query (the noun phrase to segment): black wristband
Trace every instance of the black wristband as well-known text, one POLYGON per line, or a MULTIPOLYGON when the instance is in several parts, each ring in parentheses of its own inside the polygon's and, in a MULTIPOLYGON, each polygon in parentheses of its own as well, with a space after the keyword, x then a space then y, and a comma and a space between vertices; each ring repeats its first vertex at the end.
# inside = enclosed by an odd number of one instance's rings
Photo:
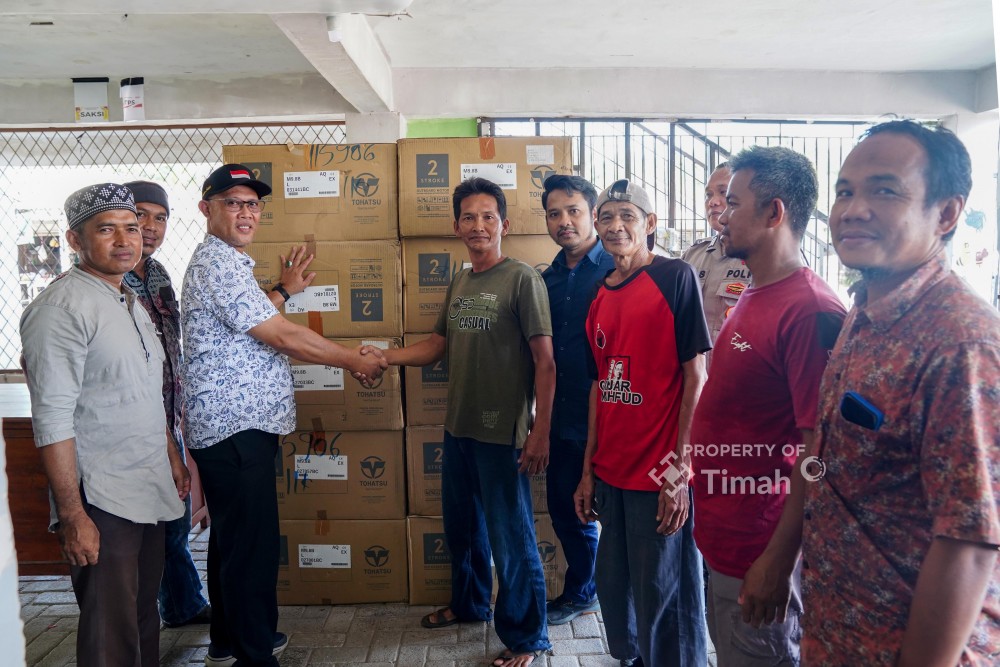
POLYGON ((285 302, 289 301, 290 297, 289 293, 288 293, 280 282, 274 285, 270 290, 278 292, 280 296, 281 295, 285 302))

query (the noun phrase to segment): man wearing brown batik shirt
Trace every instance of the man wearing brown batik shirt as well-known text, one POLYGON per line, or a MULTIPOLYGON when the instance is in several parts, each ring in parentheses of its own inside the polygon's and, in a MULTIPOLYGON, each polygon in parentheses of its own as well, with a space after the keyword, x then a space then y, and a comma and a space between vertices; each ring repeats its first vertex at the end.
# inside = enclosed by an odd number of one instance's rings
POLYGON ((1000 659, 1000 581, 997 570, 997 549, 1000 542, 1000 426, 995 413, 1000 397, 1000 316, 948 268, 944 247, 953 234, 971 187, 971 165, 963 144, 947 129, 930 130, 910 121, 894 121, 871 128, 842 165, 830 218, 834 245, 843 264, 862 271, 863 279, 854 290, 856 299, 822 380, 816 454, 807 491, 803 543, 804 633, 801 660, 808 665, 996 665, 1000 659))

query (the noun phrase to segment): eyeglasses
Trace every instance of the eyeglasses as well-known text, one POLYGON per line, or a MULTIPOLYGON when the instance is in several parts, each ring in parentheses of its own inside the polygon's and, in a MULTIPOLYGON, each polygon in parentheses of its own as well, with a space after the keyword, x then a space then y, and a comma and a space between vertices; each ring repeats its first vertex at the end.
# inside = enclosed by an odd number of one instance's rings
POLYGON ((234 198, 225 198, 221 199, 210 199, 205 201, 222 201, 227 211, 235 213, 241 211, 244 206, 252 213, 258 213, 264 209, 266 202, 262 200, 242 200, 234 198))

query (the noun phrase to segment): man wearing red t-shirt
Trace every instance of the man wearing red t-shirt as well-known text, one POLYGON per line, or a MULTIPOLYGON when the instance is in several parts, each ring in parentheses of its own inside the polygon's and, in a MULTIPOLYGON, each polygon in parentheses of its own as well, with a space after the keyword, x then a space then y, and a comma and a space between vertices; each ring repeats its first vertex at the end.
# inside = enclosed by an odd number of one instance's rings
POLYGON ((620 179, 598 197, 596 229, 616 268, 604 279, 589 311, 586 326, 591 377, 589 427, 581 480, 574 498, 581 521, 602 521, 596 568, 596 581, 611 655, 623 665, 658 667, 667 665, 702 666, 707 659, 701 558, 694 543, 687 478, 689 470, 683 445, 687 444, 691 419, 705 377, 703 353, 712 347, 702 307, 699 283, 692 267, 685 262, 656 256, 646 246, 646 236, 655 230, 656 218, 647 194, 636 185, 620 179))
POLYGON ((831 288, 804 264, 799 247, 817 200, 817 178, 807 158, 786 148, 755 146, 733 157, 720 238, 727 256, 744 259, 754 279, 724 323, 713 354, 709 377, 695 412, 691 440, 694 500, 699 514, 694 536, 709 566, 708 623, 720 666, 799 665, 801 598, 798 567, 804 481, 794 463, 812 440, 821 377, 846 311, 831 288))

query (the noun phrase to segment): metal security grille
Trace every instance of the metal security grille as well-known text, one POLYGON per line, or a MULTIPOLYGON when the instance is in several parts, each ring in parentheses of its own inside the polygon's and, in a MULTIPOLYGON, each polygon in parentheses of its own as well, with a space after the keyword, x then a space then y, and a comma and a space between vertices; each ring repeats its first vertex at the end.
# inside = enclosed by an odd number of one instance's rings
POLYGON ((755 145, 782 145, 803 153, 813 162, 819 179, 820 199, 803 241, 803 250, 812 268, 845 298, 847 286, 857 277, 841 266, 832 247, 826 216, 832 203, 833 187, 840 165, 867 124, 860 122, 777 122, 680 120, 668 122, 602 119, 559 121, 483 119, 480 126, 482 135, 505 136, 568 136, 574 138, 576 171, 601 189, 623 177, 641 183, 653 199, 659 219, 657 243, 671 255, 678 256, 696 240, 710 234, 704 215, 704 190, 707 179, 716 166, 743 148, 755 145))
POLYGON ((210 171, 221 165, 223 145, 300 144, 344 144, 346 132, 342 123, 122 128, 75 128, 44 130, 0 130, 0 369, 18 368, 21 346, 18 325, 23 308, 58 274, 71 266, 70 250, 65 241, 66 220, 61 206, 68 195, 80 187, 99 182, 123 182, 140 179, 158 182, 168 190, 171 212, 166 239, 156 256, 167 267, 179 291, 184 269, 195 247, 204 238, 205 222, 197 208, 201 184, 210 171))

